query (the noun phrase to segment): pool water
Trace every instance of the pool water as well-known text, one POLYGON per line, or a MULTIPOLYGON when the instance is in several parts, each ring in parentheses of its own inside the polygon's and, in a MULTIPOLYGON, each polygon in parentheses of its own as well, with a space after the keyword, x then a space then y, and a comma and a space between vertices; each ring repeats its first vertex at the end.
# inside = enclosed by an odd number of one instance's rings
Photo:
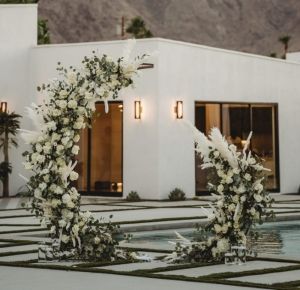
MULTIPOLYGON (((262 253, 268 255, 283 255, 287 257, 300 257, 300 221, 289 221, 285 222, 264 223, 266 224, 258 227, 259 237, 256 249, 258 253, 262 253)), ((175 230, 159 230, 160 231, 153 231, 133 233, 133 236, 130 242, 135 246, 160 249, 173 249, 173 246, 167 242, 170 241, 175 241, 176 237, 174 233, 175 230)), ((194 231, 196 229, 189 228, 187 229, 180 229, 176 230, 178 232, 185 237, 193 241, 200 234, 194 231)))

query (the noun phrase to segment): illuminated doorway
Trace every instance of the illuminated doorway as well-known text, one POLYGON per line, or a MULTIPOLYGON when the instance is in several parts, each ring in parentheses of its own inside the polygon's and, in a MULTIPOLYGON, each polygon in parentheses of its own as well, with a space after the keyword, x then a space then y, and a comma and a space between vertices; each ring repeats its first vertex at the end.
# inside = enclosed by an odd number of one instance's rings
POLYGON ((77 172, 79 173, 79 179, 76 185, 78 189, 82 194, 87 195, 112 196, 122 197, 123 189, 123 102, 109 102, 109 112, 105 114, 105 107, 103 103, 96 103, 96 111, 92 121, 92 126, 83 130, 81 134, 80 144, 80 151, 78 158, 77 172))

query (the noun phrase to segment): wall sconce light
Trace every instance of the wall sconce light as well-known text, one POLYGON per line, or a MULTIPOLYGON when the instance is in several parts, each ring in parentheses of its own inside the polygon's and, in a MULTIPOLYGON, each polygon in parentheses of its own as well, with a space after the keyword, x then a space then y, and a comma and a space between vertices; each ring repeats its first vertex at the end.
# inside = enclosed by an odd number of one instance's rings
POLYGON ((7 102, 1 102, 0 107, 0 112, 2 112, 7 113, 7 109, 8 105, 7 107, 7 102))
POLYGON ((183 119, 183 101, 176 101, 175 112, 177 120, 178 119, 183 119))
POLYGON ((134 104, 134 118, 137 119, 141 119, 142 110, 141 101, 135 101, 134 104))

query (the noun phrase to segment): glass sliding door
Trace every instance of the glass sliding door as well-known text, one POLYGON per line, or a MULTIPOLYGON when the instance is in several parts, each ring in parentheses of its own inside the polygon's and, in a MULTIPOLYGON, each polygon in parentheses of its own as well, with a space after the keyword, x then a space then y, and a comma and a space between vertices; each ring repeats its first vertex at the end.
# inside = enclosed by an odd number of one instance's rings
MULTIPOLYGON (((264 159, 264 166, 271 170, 267 175, 267 187, 269 191, 279 191, 280 184, 279 181, 279 164, 278 145, 277 122, 277 104, 271 104, 219 103, 210 103, 196 102, 195 107, 195 126, 207 135, 212 127, 218 127, 229 143, 237 146, 238 150, 242 150, 244 144, 250 132, 253 131, 250 147, 253 153, 264 159)), ((203 170, 200 168, 201 164, 201 159, 196 154, 195 161, 196 193, 199 195, 207 193, 207 178, 208 170, 203 170)))
POLYGON ((82 131, 82 137, 80 142, 87 145, 87 150, 83 150, 79 156, 79 163, 82 168, 86 168, 87 169, 80 174, 78 185, 79 190, 84 193, 92 195, 115 196, 122 196, 123 186, 123 112, 123 107, 122 102, 109 102, 109 112, 105 114, 104 103, 97 103, 95 115, 92 121, 92 129, 87 129, 82 131))
MULTIPOLYGON (((195 110, 196 128, 207 135, 212 127, 216 127, 220 128, 221 124, 221 113, 220 115, 221 105, 219 104, 213 104, 207 103, 205 104, 201 103, 196 103, 195 110)), ((196 178, 196 192, 202 192, 206 191, 207 183, 207 178, 208 170, 202 170, 201 167, 202 162, 200 157, 196 154, 195 158, 196 158, 195 170, 196 178)))
POLYGON ((279 166, 278 161, 277 135, 275 129, 276 131, 276 108, 271 105, 263 105, 251 105, 252 117, 252 127, 253 135, 251 143, 251 148, 253 152, 259 156, 264 160, 263 165, 271 170, 270 172, 267 172, 267 188, 270 190, 277 190, 279 182, 278 169, 279 166))

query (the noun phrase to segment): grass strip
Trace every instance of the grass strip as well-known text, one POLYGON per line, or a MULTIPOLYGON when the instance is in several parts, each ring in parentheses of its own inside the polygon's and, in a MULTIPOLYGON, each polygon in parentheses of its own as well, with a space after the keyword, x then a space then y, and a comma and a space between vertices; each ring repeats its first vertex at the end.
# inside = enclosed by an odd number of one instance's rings
POLYGON ((285 266, 276 268, 272 268, 258 269, 245 271, 237 272, 225 272, 201 276, 202 278, 207 279, 224 279, 237 278, 247 276, 263 275, 266 274, 284 272, 296 270, 300 270, 300 265, 293 265, 289 266, 285 266))
POLYGON ((21 233, 34 232, 41 231, 45 232, 43 231, 48 231, 48 229, 43 229, 44 228, 40 229, 31 229, 21 230, 5 231, 0 231, 0 235, 3 234, 8 234, 21 233))
POLYGON ((153 219, 145 220, 127 221, 113 222, 112 224, 120 225, 127 224, 132 224, 147 223, 158 222, 175 221, 193 220, 205 219, 208 217, 204 216, 195 216, 193 217, 183 217, 175 218, 165 218, 153 219))
POLYGON ((168 250, 158 249, 142 248, 133 247, 131 248, 132 247, 127 247, 119 246, 119 248, 126 250, 130 250, 135 252, 140 251, 145 252, 162 253, 168 254, 173 252, 173 250, 168 250))
POLYGON ((0 219, 6 219, 15 218, 30 217, 35 217, 35 215, 31 214, 29 215, 14 215, 4 216, 0 216, 0 219))
POLYGON ((0 224, 0 227, 5 226, 17 227, 15 226, 23 227, 31 227, 29 226, 35 227, 39 227, 42 225, 38 224, 0 224))
POLYGON ((39 251, 37 250, 26 250, 22 251, 14 251, 2 253, 0 253, 0 257, 5 257, 7 256, 20 255, 33 253, 37 253, 39 251))

